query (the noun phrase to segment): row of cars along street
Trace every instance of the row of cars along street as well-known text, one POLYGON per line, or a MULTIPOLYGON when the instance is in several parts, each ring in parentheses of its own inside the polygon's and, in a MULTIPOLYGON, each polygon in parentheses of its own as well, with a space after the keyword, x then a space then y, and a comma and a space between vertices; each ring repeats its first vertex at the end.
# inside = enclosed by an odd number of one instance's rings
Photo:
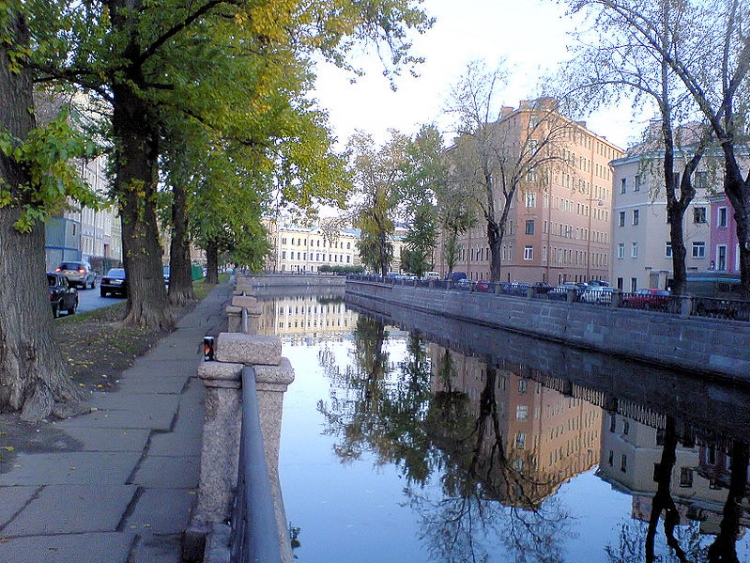
POLYGON ((52 310, 54 318, 58 318, 63 311, 70 315, 75 314, 79 305, 78 286, 82 289, 94 289, 99 281, 101 297, 114 296, 127 297, 127 289, 124 268, 111 268, 105 276, 98 280, 98 274, 87 261, 66 261, 61 263, 53 272, 47 272, 48 290, 52 310))

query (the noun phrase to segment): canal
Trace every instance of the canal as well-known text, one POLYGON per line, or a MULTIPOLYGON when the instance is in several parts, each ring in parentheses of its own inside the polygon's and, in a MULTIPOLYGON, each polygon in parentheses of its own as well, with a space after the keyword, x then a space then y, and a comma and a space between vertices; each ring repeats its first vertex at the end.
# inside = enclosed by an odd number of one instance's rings
POLYGON ((262 332, 279 335, 297 376, 285 395, 279 470, 287 514, 299 563, 545 562, 750 561, 748 538, 748 425, 750 421, 750 397, 747 390, 507 333, 396 309, 387 320, 347 308, 342 295, 263 295, 262 332))

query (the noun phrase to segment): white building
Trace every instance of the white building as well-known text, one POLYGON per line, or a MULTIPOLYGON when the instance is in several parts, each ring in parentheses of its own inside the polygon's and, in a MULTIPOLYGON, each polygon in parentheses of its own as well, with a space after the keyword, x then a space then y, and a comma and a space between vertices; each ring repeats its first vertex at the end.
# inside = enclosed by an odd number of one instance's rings
MULTIPOLYGON (((612 285, 626 292, 632 292, 642 288, 666 288, 673 275, 670 230, 667 220, 666 198, 663 178, 660 172, 663 153, 657 151, 646 153, 631 152, 622 158, 612 161, 613 173, 613 234, 612 285)), ((684 242, 687 250, 686 269, 691 270, 709 270, 711 263, 710 254, 711 232, 709 221, 711 205, 709 199, 708 173, 700 167, 692 179, 697 192, 684 217, 684 242)), ((681 169, 676 165, 676 170, 681 173, 681 169)))

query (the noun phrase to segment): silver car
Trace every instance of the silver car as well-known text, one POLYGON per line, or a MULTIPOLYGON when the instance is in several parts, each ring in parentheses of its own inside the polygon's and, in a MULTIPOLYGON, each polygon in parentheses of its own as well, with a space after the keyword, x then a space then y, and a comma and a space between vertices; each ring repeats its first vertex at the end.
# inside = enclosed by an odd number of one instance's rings
POLYGON ((97 279, 97 274, 88 262, 84 261, 64 261, 58 266, 55 271, 64 275, 72 286, 79 286, 84 289, 95 287, 97 279))

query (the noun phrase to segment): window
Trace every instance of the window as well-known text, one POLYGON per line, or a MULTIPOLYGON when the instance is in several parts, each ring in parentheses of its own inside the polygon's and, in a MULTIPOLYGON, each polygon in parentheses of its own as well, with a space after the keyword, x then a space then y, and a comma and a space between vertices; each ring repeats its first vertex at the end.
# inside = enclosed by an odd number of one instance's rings
POLYGON ((680 487, 687 488, 691 488, 693 485, 693 469, 686 467, 682 467, 680 470, 680 487))
POLYGON ((621 194, 625 194, 627 191, 627 180, 626 178, 622 178, 621 181, 621 194))
POLYGON ((672 245, 671 241, 667 241, 666 244, 665 253, 665 257, 668 258, 672 258, 672 245))
POLYGON ((525 246, 524 251, 524 259, 525 261, 529 261, 533 260, 533 246, 525 246))
POLYGON ((533 220, 527 220, 525 226, 525 234, 529 235, 533 235, 535 230, 535 221, 533 220))
POLYGON ((698 242, 693 242, 692 247, 692 258, 705 258, 705 250, 706 246, 705 242, 697 241, 698 242))
POLYGON ((695 172, 695 188, 700 189, 706 189, 708 186, 708 179, 707 172, 704 171, 700 172, 695 172))
POLYGON ((527 380, 521 378, 518 382, 518 390, 519 394, 525 394, 527 391, 527 380))
POLYGON ((623 211, 624 212, 619 212, 619 225, 620 227, 624 227, 625 225, 625 212, 623 211))
POLYGON ((642 179, 641 175, 637 175, 635 176, 634 187, 634 191, 640 191, 640 188, 642 184, 642 179))
POLYGON ((718 209, 717 226, 721 228, 726 228, 728 221, 727 207, 721 207, 718 209))
POLYGON ((717 248, 717 255, 716 268, 721 271, 725 271, 727 268, 727 245, 719 245, 717 248))
POLYGON ((633 225, 636 226, 639 224, 639 210, 633 210, 633 225))
POLYGON ((282 251, 282 255, 281 257, 282 259, 286 259, 286 251, 282 251))
POLYGON ((535 167, 531 167, 528 171, 527 176, 527 181, 530 182, 536 182, 537 180, 537 171, 535 167))
POLYGON ((694 223, 698 224, 702 224, 707 222, 706 217, 706 207, 695 207, 693 210, 694 219, 694 223))
POLYGON ((293 259, 295 258, 295 254, 294 251, 290 251, 290 259, 294 260, 293 259))
POLYGON ((623 426, 623 433, 624 435, 628 435, 629 433, 629 421, 627 420, 625 420, 623 426))
POLYGON ((516 411, 516 419, 519 420, 527 420, 528 418, 528 406, 524 405, 518 405, 516 411))
POLYGON ((631 258, 637 258, 638 256, 638 244, 637 242, 633 242, 631 248, 631 258))
POLYGON ((625 253, 624 249, 625 247, 624 243, 619 243, 618 246, 618 250, 617 255, 618 259, 624 259, 624 255, 625 253))
POLYGON ((621 472, 626 472, 627 470, 627 455, 623 454, 621 456, 621 463, 620 468, 621 472))
POLYGON ((516 448, 521 450, 525 449, 526 439, 526 437, 525 433, 519 433, 517 434, 516 435, 515 444, 516 448))
POLYGON ((613 466, 614 457, 614 453, 613 450, 609 450, 608 459, 608 463, 610 467, 613 466))
POLYGON ((525 196, 525 204, 527 208, 535 208, 537 204, 537 194, 535 193, 526 193, 525 196))
POLYGON ((610 422, 610 432, 614 433, 616 430, 616 417, 615 415, 611 415, 610 422))

